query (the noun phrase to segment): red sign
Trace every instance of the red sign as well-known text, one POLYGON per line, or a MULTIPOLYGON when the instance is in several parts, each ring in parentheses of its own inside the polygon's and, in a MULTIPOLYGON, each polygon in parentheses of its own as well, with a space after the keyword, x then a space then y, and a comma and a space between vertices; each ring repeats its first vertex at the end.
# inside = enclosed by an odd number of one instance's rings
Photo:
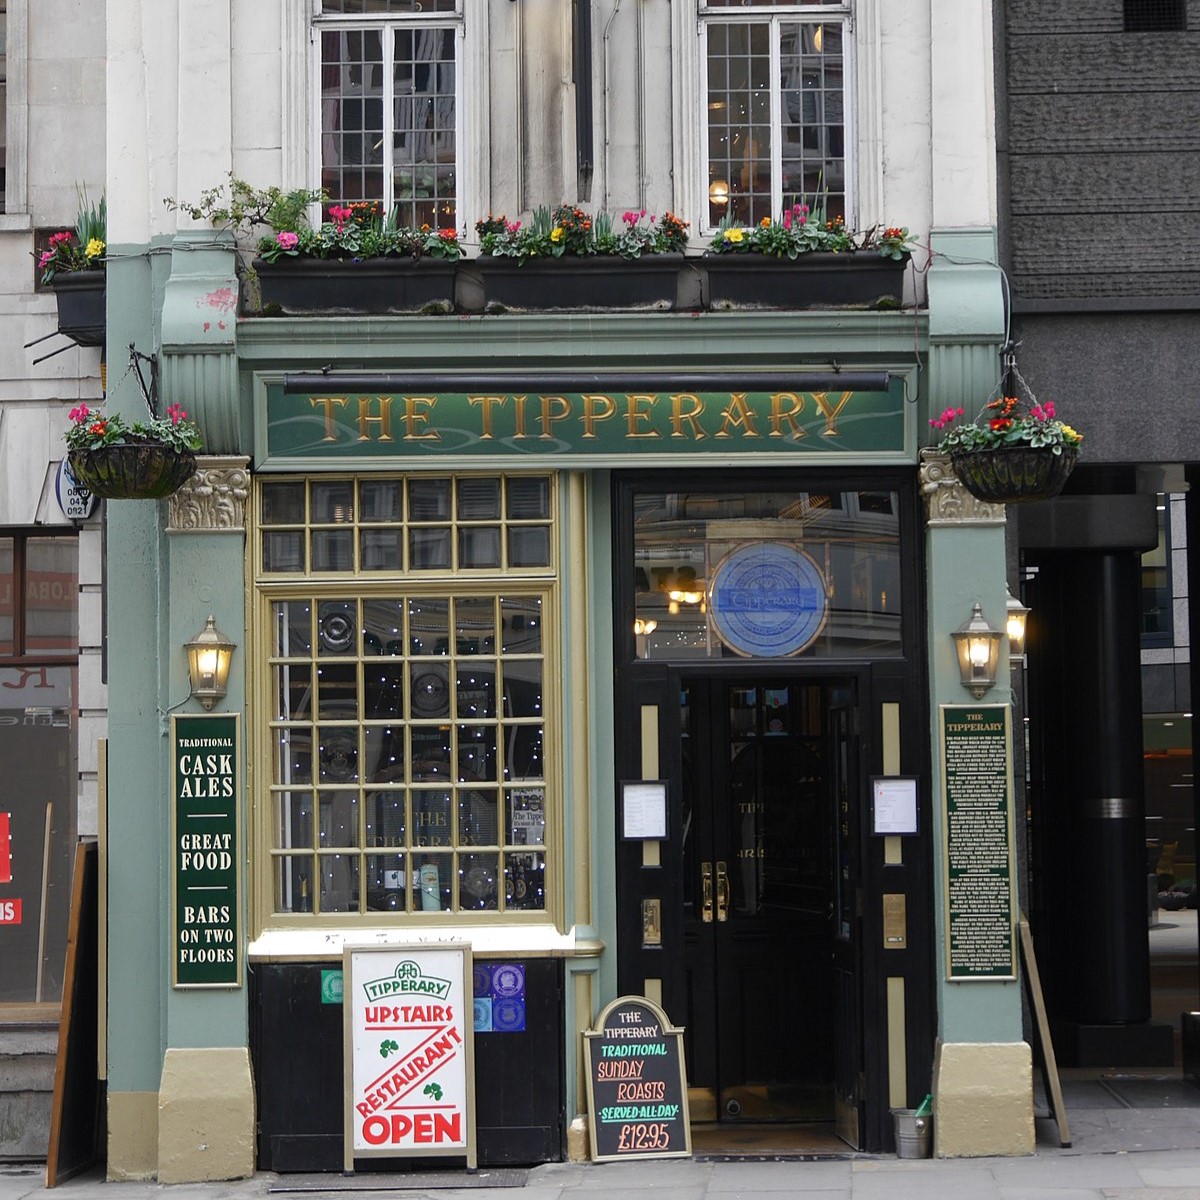
POLYGON ((10 899, 0 899, 0 925, 18 925, 22 923, 22 901, 19 897, 10 899))
POLYGON ((10 813, 0 811, 0 883, 8 883, 12 882, 11 857, 10 826, 10 813))

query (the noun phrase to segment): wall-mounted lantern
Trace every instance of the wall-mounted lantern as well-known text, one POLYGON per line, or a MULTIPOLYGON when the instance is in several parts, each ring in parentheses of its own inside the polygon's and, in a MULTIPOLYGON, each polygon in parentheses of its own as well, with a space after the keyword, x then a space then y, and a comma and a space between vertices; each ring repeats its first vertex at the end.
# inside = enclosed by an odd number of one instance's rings
POLYGON ((1004 634, 990 626, 983 616, 980 604, 975 603, 970 617, 951 635, 955 643, 962 684, 978 699, 982 697, 996 682, 1000 642, 1004 634))
POLYGON ((183 644, 187 655, 191 696, 199 701, 205 709, 211 709, 215 703, 226 695, 232 655, 236 645, 215 627, 214 618, 210 613, 203 630, 183 644))

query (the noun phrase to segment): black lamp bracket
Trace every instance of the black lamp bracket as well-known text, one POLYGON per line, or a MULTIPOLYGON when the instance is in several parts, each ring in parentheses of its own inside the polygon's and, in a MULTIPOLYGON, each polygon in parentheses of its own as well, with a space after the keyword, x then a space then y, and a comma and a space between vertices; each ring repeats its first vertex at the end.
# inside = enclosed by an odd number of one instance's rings
POLYGON ((159 375, 157 355, 148 355, 137 351, 135 343, 130 342, 129 347, 129 370, 136 374, 139 387, 152 419, 158 419, 159 391, 158 387, 159 375), (141 368, 143 363, 148 365, 149 371, 149 386, 141 368))

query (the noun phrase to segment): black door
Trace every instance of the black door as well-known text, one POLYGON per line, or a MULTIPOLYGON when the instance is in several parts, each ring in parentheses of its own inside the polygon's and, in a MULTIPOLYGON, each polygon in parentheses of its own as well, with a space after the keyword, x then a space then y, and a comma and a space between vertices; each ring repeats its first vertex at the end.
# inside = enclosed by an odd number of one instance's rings
POLYGON ((854 990, 851 899, 858 866, 849 859, 857 834, 850 776, 854 760, 845 713, 853 697, 853 682, 782 677, 768 681, 727 677, 684 680, 681 691, 684 934, 686 953, 686 1039, 693 1120, 834 1120, 835 1097, 853 1086, 839 1066, 839 1031, 857 1045, 856 1010, 841 1013, 839 998, 854 990))

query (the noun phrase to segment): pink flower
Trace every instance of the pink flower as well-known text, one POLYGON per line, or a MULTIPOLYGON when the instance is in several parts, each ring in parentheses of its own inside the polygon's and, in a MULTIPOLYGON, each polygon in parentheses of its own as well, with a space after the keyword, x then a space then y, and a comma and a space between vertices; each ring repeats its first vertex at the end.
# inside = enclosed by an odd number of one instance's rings
POLYGON ((52 250, 46 250, 40 255, 38 262, 39 269, 44 269, 55 257, 55 252, 52 250))
POLYGON ((177 425, 188 416, 186 412, 180 404, 174 404, 167 407, 167 414, 171 421, 172 425, 177 425))
POLYGON ((299 239, 297 234, 293 232, 283 231, 276 235, 277 244, 285 251, 294 248, 297 244, 299 239))
POLYGON ((786 230, 790 230, 792 226, 792 212, 789 210, 785 210, 782 217, 782 222, 783 226, 786 230))
POLYGON ((85 422, 91 414, 91 411, 86 404, 80 404, 69 412, 69 419, 76 424, 81 424, 85 422))
POLYGON ((506 231, 511 235, 515 235, 521 227, 521 222, 517 221, 506 224, 506 231))
POLYGON ((337 225, 338 232, 341 232, 343 225, 353 214, 353 210, 349 207, 344 207, 335 205, 330 207, 329 212, 330 217, 337 225))
POLYGON ((48 245, 52 247, 62 244, 70 242, 72 235, 70 231, 63 231, 51 235, 48 240, 48 245))

